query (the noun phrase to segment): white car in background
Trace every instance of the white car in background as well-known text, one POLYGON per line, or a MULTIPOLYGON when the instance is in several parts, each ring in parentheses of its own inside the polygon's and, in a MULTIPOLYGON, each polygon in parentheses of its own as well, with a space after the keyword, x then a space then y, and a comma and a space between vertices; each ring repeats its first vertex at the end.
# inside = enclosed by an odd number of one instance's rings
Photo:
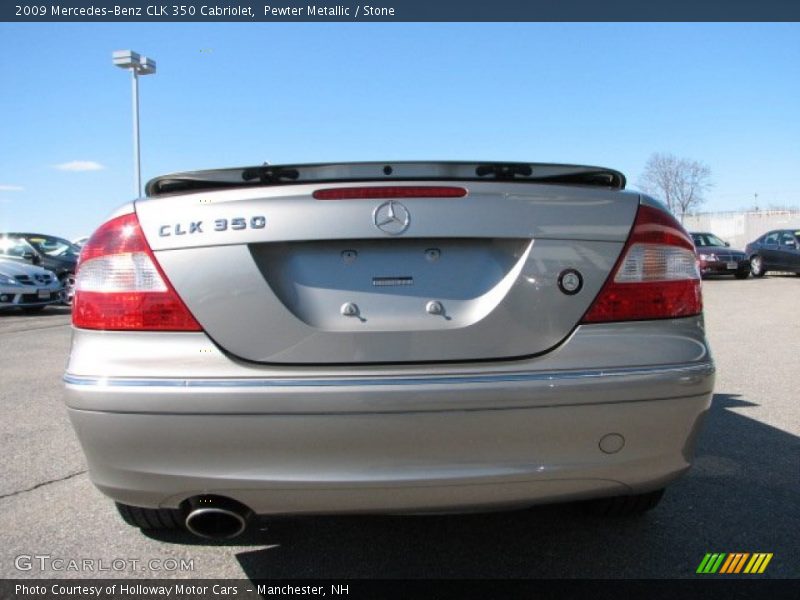
POLYGON ((15 308, 20 308, 27 312, 38 312, 42 310, 48 305, 62 302, 63 286, 54 273, 41 267, 32 265, 24 261, 11 258, 0 258, 0 309, 15 308))

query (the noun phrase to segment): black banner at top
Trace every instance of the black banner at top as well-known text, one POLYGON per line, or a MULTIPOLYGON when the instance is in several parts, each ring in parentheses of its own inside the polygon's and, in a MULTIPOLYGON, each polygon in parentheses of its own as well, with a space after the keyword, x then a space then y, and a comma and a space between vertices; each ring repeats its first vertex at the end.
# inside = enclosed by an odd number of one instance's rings
POLYGON ((169 0, 162 2, 152 0, 6 0, 0 4, 0 21, 13 22, 460 22, 591 22, 678 21, 691 22, 728 21, 800 21, 800 0, 465 0, 377 0, 367 4, 363 0, 313 1, 279 0, 169 0))

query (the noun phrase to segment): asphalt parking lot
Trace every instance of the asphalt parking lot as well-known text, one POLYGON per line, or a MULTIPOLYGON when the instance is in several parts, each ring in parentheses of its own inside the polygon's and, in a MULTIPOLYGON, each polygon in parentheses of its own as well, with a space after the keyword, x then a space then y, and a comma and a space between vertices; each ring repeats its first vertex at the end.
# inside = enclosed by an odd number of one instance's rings
POLYGON ((64 308, 50 308, 40 315, 0 314, 0 432, 2 436, 2 477, 0 481, 0 577, 108 577, 357 578, 362 577, 435 578, 633 578, 692 577, 705 552, 771 552, 775 555, 763 577, 788 578, 800 576, 800 555, 797 551, 800 516, 800 409, 797 380, 800 358, 799 277, 771 276, 761 280, 718 279, 704 282, 707 327, 718 369, 716 391, 691 473, 671 486, 660 506, 642 519, 618 520, 585 516, 573 506, 550 506, 514 512, 431 517, 329 517, 285 519, 266 523, 235 543, 210 543, 182 534, 145 535, 121 522, 112 504, 90 484, 83 457, 61 402, 61 377, 69 345, 69 314, 64 308), (94 560, 95 569, 121 558, 126 566, 122 571, 78 572, 52 569, 53 559, 94 560), (51 558, 26 560, 25 556, 47 556, 51 558))

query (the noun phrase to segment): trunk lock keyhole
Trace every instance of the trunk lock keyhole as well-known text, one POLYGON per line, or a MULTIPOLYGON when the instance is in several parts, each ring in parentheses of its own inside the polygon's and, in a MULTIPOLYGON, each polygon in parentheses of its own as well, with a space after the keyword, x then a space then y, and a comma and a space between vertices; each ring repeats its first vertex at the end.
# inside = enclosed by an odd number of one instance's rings
POLYGON ((341 307, 340 311, 343 316, 352 317, 357 317, 359 314, 359 308, 355 303, 351 302, 345 302, 341 307))
POLYGON ((443 315, 445 311, 443 306, 441 302, 437 301, 429 301, 426 305, 426 310, 428 314, 435 315, 443 315))

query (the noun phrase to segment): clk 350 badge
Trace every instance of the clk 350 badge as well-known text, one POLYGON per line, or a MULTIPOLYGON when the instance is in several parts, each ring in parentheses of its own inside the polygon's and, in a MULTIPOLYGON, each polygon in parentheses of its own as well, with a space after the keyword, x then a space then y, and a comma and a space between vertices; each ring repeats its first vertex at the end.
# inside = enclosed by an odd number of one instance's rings
MULTIPOLYGON (((213 221, 213 231, 221 232, 229 230, 261 229, 265 228, 266 220, 264 216, 254 216, 249 219, 241 217, 226 219, 217 219, 213 221)), ((163 225, 159 227, 159 237, 177 236, 198 233, 204 233, 203 225, 203 221, 194 221, 187 223, 179 223, 172 225, 163 225)))

